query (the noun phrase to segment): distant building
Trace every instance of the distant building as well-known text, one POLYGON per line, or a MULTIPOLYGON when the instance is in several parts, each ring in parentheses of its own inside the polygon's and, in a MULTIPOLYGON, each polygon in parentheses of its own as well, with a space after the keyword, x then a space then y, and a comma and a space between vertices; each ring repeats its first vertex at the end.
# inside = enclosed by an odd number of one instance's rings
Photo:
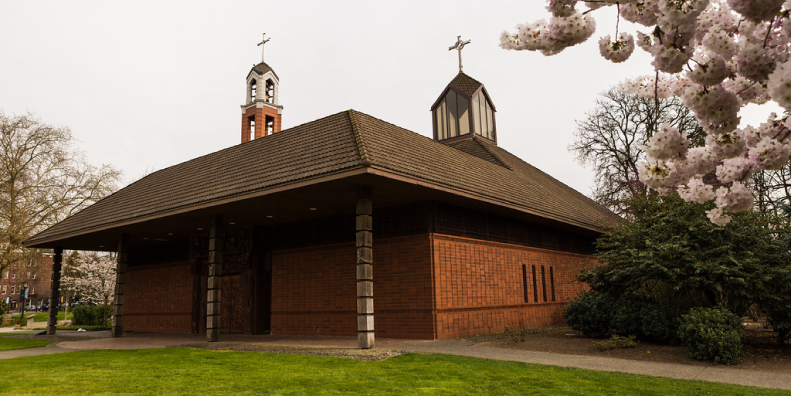
MULTIPOLYGON (((263 61, 247 73, 240 144, 153 173, 26 241, 27 247, 119 251, 119 285, 115 308, 114 335, 122 331, 205 333, 214 341, 223 333, 340 336, 358 336, 361 348, 373 346, 374 336, 393 338, 440 339, 562 323, 561 306, 586 287, 574 279, 588 258, 604 223, 618 220, 610 211, 496 145, 498 134, 518 132, 497 130, 494 103, 481 83, 459 71, 432 106, 433 140, 351 109, 281 131, 282 106, 278 102, 279 78, 263 61)), ((535 144, 541 144, 541 131, 532 131, 527 123, 519 133, 533 133, 535 144)))
POLYGON ((19 303, 23 289, 24 283, 28 282, 28 288, 26 301, 26 305, 32 305, 37 307, 44 303, 49 303, 52 267, 53 262, 51 254, 44 254, 36 260, 26 263, 14 263, 3 270, 0 274, 0 298, 7 303, 10 310, 15 310, 19 308, 19 303))

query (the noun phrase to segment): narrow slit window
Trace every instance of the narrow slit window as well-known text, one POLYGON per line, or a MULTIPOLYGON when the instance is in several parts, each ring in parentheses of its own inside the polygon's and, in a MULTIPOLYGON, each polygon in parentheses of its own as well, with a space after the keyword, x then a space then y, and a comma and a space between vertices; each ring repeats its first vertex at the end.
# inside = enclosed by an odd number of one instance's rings
POLYGON ((547 303, 547 297, 546 278, 545 267, 541 265, 542 286, 543 296, 543 301, 547 303))
POLYGON ((266 116, 266 122, 265 126, 266 130, 266 135, 270 135, 274 133, 274 118, 269 116, 266 116))
POLYGON ((249 138, 250 140, 254 140, 255 138, 255 118, 256 117, 252 116, 248 118, 249 128, 249 132, 250 134, 249 138))
POLYGON ((523 288, 523 292, 524 302, 527 303, 529 302, 528 297, 528 287, 527 280, 526 265, 523 264, 522 267, 523 288))
POLYGON ((553 267, 550 266, 549 269, 550 277, 551 297, 551 301, 556 301, 555 293, 555 289, 554 274, 553 267))
POLYGON ((532 267, 533 286, 534 298, 534 302, 538 302, 538 295, 537 280, 537 276, 536 267, 534 264, 532 267))

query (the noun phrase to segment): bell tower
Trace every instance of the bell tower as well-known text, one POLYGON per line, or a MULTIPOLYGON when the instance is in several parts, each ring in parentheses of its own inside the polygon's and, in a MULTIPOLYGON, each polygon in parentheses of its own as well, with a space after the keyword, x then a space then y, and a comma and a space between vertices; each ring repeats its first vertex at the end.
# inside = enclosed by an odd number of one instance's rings
POLYGON ((241 142, 245 142, 272 134, 281 130, 281 119, 283 106, 278 104, 279 79, 272 68, 264 62, 264 46, 270 39, 265 37, 265 32, 262 41, 257 45, 262 47, 262 61, 251 69, 246 78, 246 91, 245 104, 241 105, 242 115, 241 142))

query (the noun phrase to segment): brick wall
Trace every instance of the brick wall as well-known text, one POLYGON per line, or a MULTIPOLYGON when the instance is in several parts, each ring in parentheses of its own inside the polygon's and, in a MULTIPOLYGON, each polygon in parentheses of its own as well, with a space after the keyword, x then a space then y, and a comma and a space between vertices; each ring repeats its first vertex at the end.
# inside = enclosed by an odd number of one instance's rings
POLYGON ((563 304, 586 286, 575 281, 575 275, 588 259, 587 256, 528 247, 434 234, 432 238, 437 310, 436 338, 452 338, 479 334, 503 332, 507 328, 511 330, 563 323, 560 309, 563 304), (538 303, 535 299, 532 270, 536 265, 538 303), (528 302, 525 302, 525 286, 522 265, 526 265, 528 302), (554 278, 555 302, 551 301, 552 297, 550 267, 554 278), (542 266, 547 293, 547 303, 543 299, 542 266))
POLYGON ((191 329, 192 279, 189 262, 176 262, 166 264, 136 267, 128 267, 127 272, 123 331, 181 332, 188 333, 191 329))
MULTIPOLYGON (((273 251, 272 310, 271 334, 341 336, 356 336, 356 284, 355 271, 356 249, 353 243, 273 251)), ((374 288, 375 330, 378 337, 393 338, 433 338, 432 295, 431 287, 430 242, 428 235, 374 240, 374 288)))

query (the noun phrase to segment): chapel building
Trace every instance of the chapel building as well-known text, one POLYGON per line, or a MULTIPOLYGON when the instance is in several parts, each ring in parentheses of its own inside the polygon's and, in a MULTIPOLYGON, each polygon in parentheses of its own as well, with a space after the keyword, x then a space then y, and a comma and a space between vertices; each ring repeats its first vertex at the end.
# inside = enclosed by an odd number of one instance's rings
MULTIPOLYGON (((357 336, 361 348, 373 347, 375 338, 443 339, 562 323, 561 307, 586 287, 574 279, 581 267, 589 263, 594 241, 608 222, 618 221, 615 214, 497 145, 498 130, 495 104, 483 85, 460 70, 431 107, 432 139, 351 109, 281 131, 283 106, 278 103, 279 77, 263 60, 246 75, 240 144, 152 173, 26 241, 26 247, 55 249, 54 279, 60 275, 62 249, 118 251, 118 287, 115 299, 113 336, 128 332, 206 333, 211 342, 228 333, 327 336, 357 336)), ((60 282, 53 280, 53 294, 60 282)))

